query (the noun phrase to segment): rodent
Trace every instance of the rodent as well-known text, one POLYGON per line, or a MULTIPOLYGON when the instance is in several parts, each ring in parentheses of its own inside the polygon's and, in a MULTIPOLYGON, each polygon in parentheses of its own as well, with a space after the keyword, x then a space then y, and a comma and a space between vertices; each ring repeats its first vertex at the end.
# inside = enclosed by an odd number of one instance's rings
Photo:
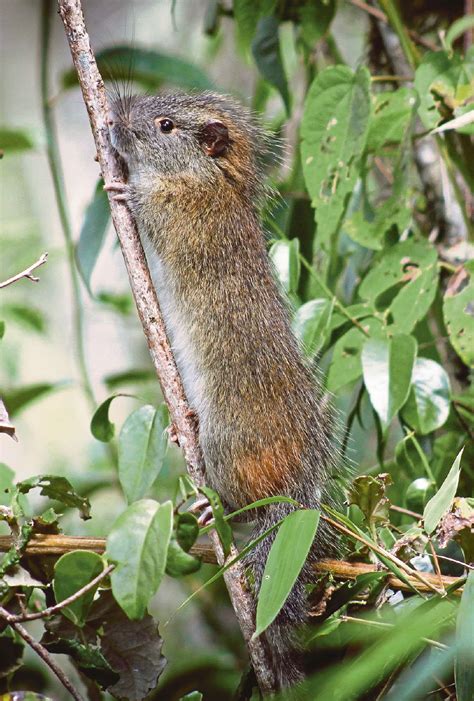
MULTIPOLYGON (((128 175, 125 198, 134 216, 150 262, 165 323, 190 406, 197 415, 200 441, 206 466, 206 483, 218 492, 226 508, 232 511, 270 495, 286 495, 310 509, 334 501, 336 488, 331 477, 337 455, 332 439, 333 423, 324 401, 320 382, 309 367, 292 332, 288 307, 279 289, 268 256, 259 213, 265 190, 260 158, 265 150, 265 134, 244 107, 229 97, 208 93, 124 97, 113 102, 110 125, 112 143, 127 165, 128 175)), ((307 600, 304 583, 311 581, 311 564, 318 557, 335 553, 334 539, 322 522, 306 564, 278 617, 265 633, 269 642, 279 686, 287 687, 303 678, 303 662, 295 638, 295 627, 306 620, 307 600)), ((282 503, 255 510, 255 538, 290 512, 293 506, 282 503)), ((246 559, 257 592, 274 534, 260 542, 246 559)))

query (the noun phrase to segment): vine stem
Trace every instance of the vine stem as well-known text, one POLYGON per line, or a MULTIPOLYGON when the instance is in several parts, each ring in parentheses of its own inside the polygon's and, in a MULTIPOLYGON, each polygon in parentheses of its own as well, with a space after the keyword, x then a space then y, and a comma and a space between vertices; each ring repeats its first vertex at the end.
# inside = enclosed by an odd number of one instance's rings
POLYGON ((83 701, 83 697, 79 693, 73 686, 62 670, 55 661, 46 648, 33 638, 25 628, 17 621, 15 616, 0 606, 0 617, 4 619, 16 632, 38 655, 52 671, 58 679, 76 701, 83 701))
MULTIPOLYGON (((118 201, 109 192, 109 202, 113 221, 120 243, 132 290, 153 363, 187 464, 187 470, 197 487, 204 485, 204 462, 198 441, 196 429, 166 334, 163 320, 135 223, 126 205, 118 201)), ((67 38, 88 114, 105 185, 123 181, 123 174, 115 153, 111 145, 107 120, 108 109, 104 84, 96 63, 85 24, 80 0, 58 0, 59 12, 65 28, 67 38)), ((255 605, 247 581, 243 564, 239 561, 225 572, 224 577, 229 594, 246 643, 261 693, 272 693, 276 688, 275 675, 270 654, 261 635, 253 641, 255 605)), ((219 564, 224 565, 235 559, 238 554, 233 544, 226 559, 217 532, 211 531, 210 538, 219 564)))
POLYGON ((42 113, 46 139, 46 146, 47 158, 52 178, 56 202, 65 244, 73 299, 73 320, 78 369, 84 393, 91 407, 95 408, 96 404, 91 381, 89 376, 85 354, 83 309, 79 279, 75 259, 75 251, 72 230, 64 186, 64 179, 53 111, 50 101, 49 65, 51 26, 51 19, 54 13, 54 0, 42 0, 41 9, 41 41, 40 82, 42 113))

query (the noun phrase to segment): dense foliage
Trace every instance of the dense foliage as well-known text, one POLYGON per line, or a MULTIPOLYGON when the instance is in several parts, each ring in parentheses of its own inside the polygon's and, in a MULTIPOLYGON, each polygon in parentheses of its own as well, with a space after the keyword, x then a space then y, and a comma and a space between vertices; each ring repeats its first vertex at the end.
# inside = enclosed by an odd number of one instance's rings
MULTIPOLYGON (((353 467, 346 512, 297 510, 281 524, 269 559, 257 609, 257 634, 276 617, 301 567, 321 518, 330 519, 347 546, 346 570, 315 573, 313 624, 305 637, 316 653, 311 699, 473 699, 474 671, 472 639, 474 602, 474 448, 473 444, 474 286, 472 187, 474 181, 473 16, 462 17, 462 3, 403 3, 400 10, 393 0, 370 5, 354 1, 364 19, 362 61, 344 49, 336 25, 344 4, 329 0, 234 0, 232 4, 210 0, 203 25, 214 62, 232 30, 240 58, 255 77, 250 103, 274 136, 267 169, 274 194, 262 212, 276 273, 291 302, 294 331, 336 403, 343 462, 353 467)), ((220 572, 202 564, 194 543, 205 531, 184 508, 197 491, 186 476, 176 448, 168 445, 168 409, 158 401, 154 375, 144 363, 104 377, 99 392, 109 395, 99 404, 84 359, 79 318, 76 337, 81 386, 90 402, 91 434, 106 447, 78 477, 58 470, 16 481, 12 467, 0 464, 1 516, 10 534, 0 566, 0 681, 3 691, 28 688, 60 696, 61 690, 23 661, 24 640, 3 615, 17 616, 17 623, 87 587, 84 595, 43 617, 44 630, 30 629, 48 652, 68 654, 90 699, 113 698, 210 700, 232 697, 246 657, 228 610, 220 572), (161 616, 155 596, 172 576, 198 605, 195 617, 186 619, 191 633, 163 658, 161 634, 172 637, 173 621, 159 634, 155 618, 161 616), (75 522, 74 534, 93 535, 95 497, 108 482, 126 499, 121 515, 106 527, 106 544, 89 540, 81 551, 65 543, 75 509, 93 525, 86 531, 75 522), (139 403, 117 432, 108 413, 124 400, 126 386, 139 403), (33 545, 56 534, 58 549, 34 555, 33 545), (216 654, 202 655, 210 637, 216 654)), ((134 313, 130 295, 94 290, 92 275, 110 228, 107 198, 99 181, 86 211, 77 244, 72 242, 48 85, 48 50, 54 5, 45 0, 42 19, 43 113, 47 152, 64 229, 77 307, 85 294, 97 307, 129 320, 134 313)), ((152 48, 118 45, 96 54, 104 75, 117 81, 131 77, 137 90, 220 88, 202 67, 152 48)), ((26 385, 11 380, 0 392, 7 411, 0 419, 1 440, 15 435, 15 416, 64 387, 52 368, 47 381, 26 385)), ((24 336, 47 333, 46 312, 15 292, 28 282, 18 282, 3 290, 1 335, 8 344, 9 326, 22 325, 24 336)), ((14 126, 0 130, 6 165, 36 147, 30 134, 14 126)), ((232 515, 224 515, 217 495, 207 490, 224 549, 232 540, 232 515)), ((73 70, 62 74, 60 96, 78 90, 73 70)), ((243 683, 238 699, 257 698, 243 683)), ((234 533, 244 549, 253 547, 238 530, 234 533)), ((35 474, 33 446, 29 474, 35 474)))

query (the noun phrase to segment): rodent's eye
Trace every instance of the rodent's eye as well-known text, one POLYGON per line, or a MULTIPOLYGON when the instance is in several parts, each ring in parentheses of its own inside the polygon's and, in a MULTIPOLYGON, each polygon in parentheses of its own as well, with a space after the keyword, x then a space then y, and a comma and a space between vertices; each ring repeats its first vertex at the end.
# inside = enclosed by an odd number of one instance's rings
POLYGON ((155 120, 160 129, 163 133, 169 133, 173 130, 175 126, 172 120, 171 120, 167 118, 157 118, 159 119, 155 120))

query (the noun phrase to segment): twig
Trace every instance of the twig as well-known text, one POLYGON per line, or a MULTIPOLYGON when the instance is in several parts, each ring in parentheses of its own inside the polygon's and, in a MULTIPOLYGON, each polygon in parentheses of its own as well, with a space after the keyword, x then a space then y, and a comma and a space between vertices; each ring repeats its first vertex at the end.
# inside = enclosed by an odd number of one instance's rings
MULTIPOLYGON (((388 17, 384 12, 377 8, 371 6, 362 0, 348 0, 351 4, 364 11, 381 21, 388 24, 388 17)), ((419 44, 432 51, 436 51, 440 48, 436 44, 426 39, 413 30, 408 30, 409 35, 419 44)))
POLYGON ((29 634, 27 630, 16 620, 16 617, 9 613, 7 610, 0 606, 0 615, 17 633, 41 658, 52 671, 63 685, 70 693, 76 701, 83 701, 83 698, 75 689, 64 673, 47 650, 29 634))
POLYGON ((21 272, 14 276, 0 283, 0 289, 4 288, 14 283, 23 278, 29 279, 34 282, 38 282, 39 278, 31 274, 33 271, 42 265, 47 262, 48 253, 44 252, 37 261, 27 268, 21 272))
MULTIPOLYGON (((140 240, 134 221, 126 205, 113 200, 113 196, 108 194, 113 222, 120 242, 138 312, 148 344, 150 354, 186 460, 188 472, 197 486, 204 485, 204 462, 198 442, 196 428, 185 397, 183 388, 165 331, 164 325, 140 240)), ((103 81, 97 67, 84 21, 80 0, 59 0, 59 11, 64 24, 73 60, 88 113, 103 177, 106 185, 123 180, 123 173, 111 146, 107 121, 107 103, 103 81)), ((252 640, 254 629, 254 604, 245 575, 243 564, 238 563, 224 573, 228 591, 245 640, 261 692, 272 692, 275 688, 275 679, 270 657, 263 641, 259 638, 252 640)), ((217 559, 221 565, 236 557, 237 551, 233 545, 226 561, 217 533, 213 531, 210 536, 217 559)))
POLYGON ((109 565, 96 577, 83 587, 62 601, 55 605, 38 612, 21 614, 14 616, 12 616, 10 621, 17 622, 28 621, 47 618, 68 606, 89 591, 93 589, 107 576, 111 573, 114 568, 114 565, 109 565))
MULTIPOLYGON (((30 539, 24 551, 25 555, 31 557, 59 556, 68 552, 79 550, 90 550, 99 554, 104 554, 106 543, 105 538, 95 538, 54 534, 35 534, 30 539)), ((314 564, 314 570, 316 574, 330 573, 337 579, 345 580, 353 579, 362 574, 378 571, 373 565, 363 562, 355 561, 351 562, 329 559, 323 559, 314 564)), ((195 556, 200 557, 205 564, 217 564, 216 554, 210 545, 198 543, 191 548, 190 553, 195 556)), ((388 571, 387 576, 387 582, 392 589, 406 591, 412 591, 411 587, 388 571)), ((7 552, 13 546, 13 538, 9 536, 0 536, 0 552, 7 552)), ((459 577, 442 576, 443 587, 448 587, 459 579, 459 577)), ((432 591, 429 587, 424 585, 408 575, 408 580, 417 586, 420 591, 432 591)), ((435 584, 439 581, 436 575, 424 573, 424 576, 428 582, 435 584)), ((457 564, 465 564, 456 561, 457 564)), ((459 588, 459 593, 463 590, 459 588)))
POLYGON ((91 408, 95 410, 96 406, 93 388, 89 375, 86 358, 84 338, 83 304, 75 257, 75 249, 71 222, 64 184, 64 178, 57 136, 53 109, 49 96, 50 91, 49 70, 51 23, 56 14, 54 0, 42 0, 41 11, 40 38, 40 88, 42 115, 46 140, 46 152, 48 164, 51 175, 56 203, 66 250, 66 255, 72 294, 72 319, 74 334, 74 345, 76 354, 78 371, 84 393, 91 408))
POLYGON ((419 520, 423 519, 423 518, 422 514, 420 514, 411 510, 401 507, 394 505, 390 505, 390 510, 409 516, 417 520, 419 520))

